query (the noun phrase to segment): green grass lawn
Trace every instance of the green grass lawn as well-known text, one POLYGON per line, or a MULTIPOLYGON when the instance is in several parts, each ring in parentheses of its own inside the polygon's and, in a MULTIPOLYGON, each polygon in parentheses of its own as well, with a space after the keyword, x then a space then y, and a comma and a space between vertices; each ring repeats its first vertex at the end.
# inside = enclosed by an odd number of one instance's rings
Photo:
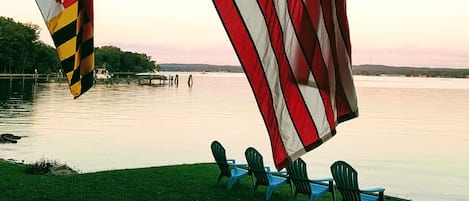
MULTIPOLYGON (((25 173, 26 167, 22 165, 13 164, 0 160, 0 201, 18 200, 31 201, 132 201, 146 200, 183 201, 209 200, 216 201, 221 200, 254 201, 265 201, 265 187, 260 186, 256 192, 252 190, 250 177, 246 177, 230 191, 226 191, 227 178, 222 179, 220 183, 216 182, 219 172, 218 167, 214 164, 193 164, 147 168, 107 171, 63 176, 41 175, 33 175, 25 173)), ((290 189, 289 185, 284 185, 275 191, 271 199, 273 201, 291 201, 290 189)), ((320 198, 319 201, 333 200, 330 195, 320 198)), ((306 201, 308 196, 298 195, 297 200, 306 201)), ((386 197, 386 201, 401 201, 401 199, 386 197)), ((337 200, 341 200, 339 194, 337 200)))

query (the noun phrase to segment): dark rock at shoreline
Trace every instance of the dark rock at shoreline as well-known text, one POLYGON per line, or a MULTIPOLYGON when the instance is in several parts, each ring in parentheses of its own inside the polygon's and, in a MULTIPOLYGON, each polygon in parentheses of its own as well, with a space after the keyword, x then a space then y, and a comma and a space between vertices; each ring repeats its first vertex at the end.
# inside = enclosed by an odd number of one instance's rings
POLYGON ((77 174, 79 173, 75 170, 66 165, 57 165, 49 169, 49 174, 54 175, 70 175, 77 174))
POLYGON ((25 136, 18 136, 11 134, 7 133, 5 134, 1 134, 0 137, 0 143, 17 143, 17 140, 21 139, 21 138, 25 136))

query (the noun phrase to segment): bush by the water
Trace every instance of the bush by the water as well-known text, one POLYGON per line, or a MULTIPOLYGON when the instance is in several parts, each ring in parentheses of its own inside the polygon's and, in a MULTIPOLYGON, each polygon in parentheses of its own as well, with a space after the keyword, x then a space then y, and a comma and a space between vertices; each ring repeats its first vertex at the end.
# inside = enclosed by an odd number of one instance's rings
POLYGON ((68 166, 64 164, 62 164, 55 160, 42 159, 42 160, 36 162, 32 164, 27 164, 26 173, 40 175, 48 174, 57 175, 61 175, 76 174, 77 172, 68 166))

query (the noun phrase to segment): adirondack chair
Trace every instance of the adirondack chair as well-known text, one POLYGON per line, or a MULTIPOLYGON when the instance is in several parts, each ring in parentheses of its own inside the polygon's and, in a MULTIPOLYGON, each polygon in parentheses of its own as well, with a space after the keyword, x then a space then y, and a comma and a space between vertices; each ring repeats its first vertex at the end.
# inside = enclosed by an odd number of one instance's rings
POLYGON ((229 179, 227 186, 227 190, 231 190, 234 184, 244 177, 248 175, 247 165, 240 164, 236 164, 236 161, 233 159, 226 159, 226 155, 225 150, 221 143, 217 141, 213 141, 211 145, 211 147, 212 153, 217 164, 220 170, 220 174, 217 181, 218 184, 223 177, 228 177, 229 179), (245 169, 239 168, 243 166, 247 168, 245 169))
POLYGON ((272 175, 276 174, 280 175, 282 173, 275 172, 271 172, 269 167, 265 167, 263 163, 263 158, 261 154, 255 149, 250 146, 245 152, 245 154, 248 164, 251 177, 254 190, 256 190, 259 185, 265 186, 267 187, 266 196, 266 200, 270 200, 272 194, 275 189, 286 183, 287 179, 283 177, 272 175))
POLYGON ((333 180, 332 178, 311 180, 308 177, 306 169, 306 164, 300 157, 298 159, 291 163, 286 167, 288 173, 288 177, 290 180, 290 184, 292 192, 293 199, 294 201, 299 193, 303 194, 308 195, 310 201, 314 201, 320 196, 324 195, 328 192, 331 192, 334 201, 335 201, 335 196, 334 191, 333 180))
POLYGON ((384 201, 384 188, 377 188, 364 190, 360 190, 358 184, 358 175, 357 171, 344 161, 336 161, 331 165, 331 169, 332 175, 337 187, 341 194, 344 201, 384 201), (378 195, 375 194, 378 193, 378 195))

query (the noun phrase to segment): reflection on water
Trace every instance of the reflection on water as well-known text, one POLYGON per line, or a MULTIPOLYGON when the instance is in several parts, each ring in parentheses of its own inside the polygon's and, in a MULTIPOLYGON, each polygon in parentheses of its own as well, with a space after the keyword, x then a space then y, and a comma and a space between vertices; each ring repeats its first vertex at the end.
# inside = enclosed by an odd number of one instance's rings
MULTIPOLYGON (((230 158, 235 158, 242 163, 244 159, 244 150, 250 146, 256 147, 264 156, 265 163, 273 166, 269 140, 249 84, 243 74, 194 74, 194 86, 190 88, 183 84, 176 86, 141 86, 133 84, 97 85, 77 100, 73 100, 66 85, 55 84, 21 85, 1 81, 0 104, 0 131, 29 136, 14 144, 0 144, 0 158, 13 158, 30 162, 43 158, 56 159, 71 165, 83 172, 198 162, 211 162, 210 142, 217 139, 224 145, 230 158)), ((469 184, 469 135, 469 79, 370 77, 357 76, 356 82, 360 113, 359 118, 338 125, 338 134, 326 143, 302 157, 308 163, 309 173, 312 178, 330 177, 329 167, 335 160, 346 160, 358 170, 361 187, 386 187, 385 193, 418 200, 467 200, 469 193, 465 189, 469 184)), ((187 75, 182 74, 179 83, 185 83, 187 75)))
POLYGON ((25 126, 30 123, 29 118, 31 115, 31 110, 33 106, 33 100, 35 95, 37 91, 37 85, 35 85, 33 81, 29 80, 14 80, 10 82, 10 80, 0 80, 0 132, 4 132, 7 131, 11 132, 16 127, 25 126))
POLYGON ((32 80, 12 80, 14 81, 6 80, 0 80, 0 100, 2 103, 9 100, 10 99, 18 99, 24 101, 32 101, 36 92, 37 88, 37 87, 32 80))

